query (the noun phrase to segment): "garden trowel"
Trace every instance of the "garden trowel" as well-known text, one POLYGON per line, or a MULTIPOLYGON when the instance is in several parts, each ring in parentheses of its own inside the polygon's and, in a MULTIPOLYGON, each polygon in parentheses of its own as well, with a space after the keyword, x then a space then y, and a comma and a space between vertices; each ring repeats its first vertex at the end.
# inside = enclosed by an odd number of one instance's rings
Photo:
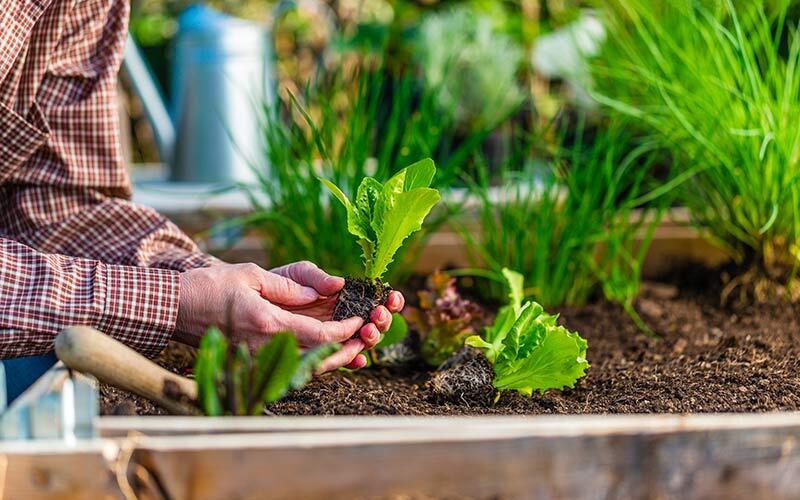
POLYGON ((175 374, 163 368, 122 343, 90 327, 78 326, 65 329, 56 337, 55 350, 58 357, 67 367, 93 376, 102 382, 139 395, 155 402, 172 413, 180 415, 194 415, 200 413, 195 403, 197 399, 197 385, 195 381, 175 374))

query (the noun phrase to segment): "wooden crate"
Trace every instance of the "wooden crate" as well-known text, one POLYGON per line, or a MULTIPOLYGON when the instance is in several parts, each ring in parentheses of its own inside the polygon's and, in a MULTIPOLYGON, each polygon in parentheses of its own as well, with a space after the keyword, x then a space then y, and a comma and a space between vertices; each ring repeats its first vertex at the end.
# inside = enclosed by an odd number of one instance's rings
POLYGON ((398 417, 336 417, 185 419, 164 417, 100 418, 99 426, 102 439, 70 447, 53 443, 0 444, 0 463, 5 463, 3 489, 7 498, 36 498, 50 495, 65 498, 120 497, 129 484, 140 498, 281 498, 304 499, 371 498, 563 498, 791 499, 800 497, 800 413, 771 414, 673 416, 669 415, 422 418, 398 417))

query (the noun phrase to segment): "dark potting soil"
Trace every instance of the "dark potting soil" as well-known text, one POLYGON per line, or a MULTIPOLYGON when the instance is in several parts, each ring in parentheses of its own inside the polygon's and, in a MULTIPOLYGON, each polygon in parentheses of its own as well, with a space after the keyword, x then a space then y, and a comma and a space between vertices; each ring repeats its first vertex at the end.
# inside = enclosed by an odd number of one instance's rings
POLYGON ((338 297, 332 316, 332 320, 339 321, 357 316, 362 318, 365 321, 369 321, 371 313, 377 306, 384 304, 391 289, 381 282, 349 277, 345 279, 345 285, 338 297))
MULTIPOLYGON (((271 415, 441 415, 476 414, 753 412, 800 409, 800 305, 780 301, 734 308, 720 306, 719 277, 695 271, 691 280, 675 279, 673 284, 646 284, 636 306, 643 318, 661 338, 653 339, 641 334, 620 307, 606 303, 560 309, 560 321, 572 330, 578 330, 589 343, 588 357, 592 366, 574 389, 525 397, 505 392, 494 405, 483 391, 463 391, 460 397, 448 398, 434 390, 442 384, 436 373, 416 366, 370 369, 353 372, 334 372, 316 378, 305 388, 268 407, 266 412, 271 415)), ((112 397, 141 413, 160 411, 151 404, 142 407, 142 400, 106 390, 102 407, 104 413, 113 408, 112 397)))

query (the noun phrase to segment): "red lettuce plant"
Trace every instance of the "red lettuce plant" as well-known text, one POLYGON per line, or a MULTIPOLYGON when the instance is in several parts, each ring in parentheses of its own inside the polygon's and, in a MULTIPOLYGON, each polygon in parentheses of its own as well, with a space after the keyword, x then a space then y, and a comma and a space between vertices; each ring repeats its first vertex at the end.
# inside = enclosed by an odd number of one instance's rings
POLYGON ((485 312, 479 305, 460 296, 455 286, 455 279, 443 272, 437 271, 429 277, 428 290, 418 291, 419 308, 408 309, 407 320, 419 333, 421 344, 420 348, 422 357, 428 365, 439 366, 456 351, 462 347, 466 338, 479 332, 484 323, 485 312))

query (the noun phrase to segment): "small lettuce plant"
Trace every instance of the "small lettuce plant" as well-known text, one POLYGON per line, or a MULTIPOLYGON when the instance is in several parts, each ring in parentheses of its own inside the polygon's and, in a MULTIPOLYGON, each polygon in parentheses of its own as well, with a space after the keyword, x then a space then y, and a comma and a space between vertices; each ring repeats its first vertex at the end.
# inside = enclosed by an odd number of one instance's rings
POLYGON ((371 177, 365 177, 359 186, 354 200, 350 200, 340 188, 326 179, 319 179, 346 208, 348 230, 357 240, 362 250, 364 266, 364 279, 347 278, 345 286, 339 296, 333 315, 335 321, 358 315, 367 321, 372 310, 385 301, 389 287, 381 280, 396 253, 408 236, 421 229, 423 221, 440 199, 439 191, 429 187, 437 170, 431 159, 425 159, 400 171, 383 184, 371 177))
POLYGON ((264 344, 252 356, 246 344, 242 343, 232 350, 227 339, 216 327, 209 329, 201 341, 193 373, 198 386, 198 407, 207 416, 253 416, 262 414, 264 405, 277 401, 290 390, 300 389, 310 380, 322 361, 339 349, 341 345, 327 344, 301 353, 295 336, 289 332, 279 333, 264 344))
POLYGON ((467 345, 481 349, 492 365, 494 374, 493 386, 500 391, 513 390, 529 397, 535 391, 542 393, 551 389, 572 388, 578 379, 584 376, 589 364, 586 359, 587 342, 577 334, 557 324, 558 316, 546 313, 541 305, 532 301, 524 301, 523 275, 505 268, 502 273, 510 289, 510 303, 501 308, 493 324, 484 330, 483 336, 474 335, 466 339, 467 345))

